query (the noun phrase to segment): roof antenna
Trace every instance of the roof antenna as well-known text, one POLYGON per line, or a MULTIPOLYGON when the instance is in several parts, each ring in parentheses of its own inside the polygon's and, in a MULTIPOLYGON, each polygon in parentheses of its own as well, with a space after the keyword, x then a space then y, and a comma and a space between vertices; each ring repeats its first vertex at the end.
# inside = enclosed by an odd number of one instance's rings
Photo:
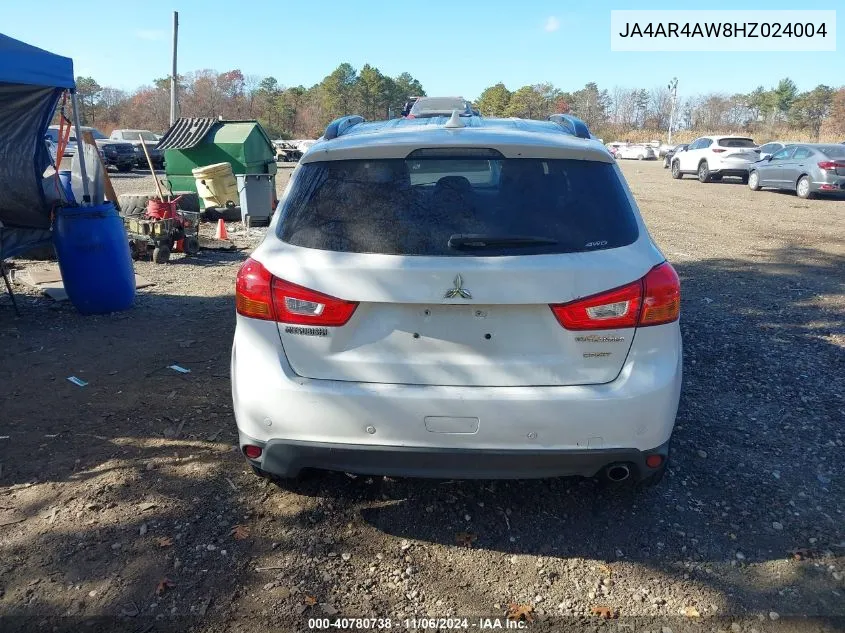
POLYGON ((457 109, 454 109, 448 122, 443 126, 446 128, 463 128, 464 124, 457 109))

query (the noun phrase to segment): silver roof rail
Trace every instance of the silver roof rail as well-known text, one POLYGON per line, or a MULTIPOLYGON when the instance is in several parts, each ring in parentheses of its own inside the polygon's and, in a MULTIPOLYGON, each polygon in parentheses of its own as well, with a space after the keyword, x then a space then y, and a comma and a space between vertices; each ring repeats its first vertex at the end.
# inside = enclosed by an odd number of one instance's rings
POLYGON ((354 126, 365 121, 363 117, 359 115, 348 115, 334 120, 327 126, 323 136, 324 140, 331 140, 340 136, 341 136, 354 126))

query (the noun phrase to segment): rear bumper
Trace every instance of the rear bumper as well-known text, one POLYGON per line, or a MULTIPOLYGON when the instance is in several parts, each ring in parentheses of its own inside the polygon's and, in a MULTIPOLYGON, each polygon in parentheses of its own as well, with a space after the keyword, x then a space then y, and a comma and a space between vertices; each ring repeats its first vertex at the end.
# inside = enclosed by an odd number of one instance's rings
POLYGON ((842 196, 845 195, 845 177, 838 178, 830 177, 828 179, 819 181, 811 181, 811 191, 819 193, 842 196))
POLYGON ((494 477, 497 471, 508 477, 592 474, 611 461, 641 462, 641 455, 667 443, 672 433, 679 400, 682 379, 680 330, 677 323, 638 329, 619 377, 606 384, 553 387, 474 387, 385 384, 306 379, 295 374, 286 360, 276 324, 238 316, 232 354, 231 372, 234 411, 241 442, 268 447, 261 460, 254 462, 259 468, 282 475, 307 467, 390 474, 494 477), (456 427, 435 427, 428 423, 432 419, 457 419, 456 427), (491 456, 491 467, 484 464, 483 454, 491 456), (474 424, 461 426, 468 418, 474 424))
POLYGON ((636 449, 558 450, 497 450, 421 448, 393 446, 352 445, 271 440, 266 443, 260 443, 241 435, 241 445, 247 444, 262 445, 263 451, 261 459, 248 461, 267 473, 281 477, 295 477, 302 469, 307 468, 372 475, 443 478, 478 479, 521 479, 566 476, 592 477, 611 464, 626 464, 635 480, 644 479, 654 472, 645 465, 646 456, 657 454, 668 460, 669 442, 648 451, 640 451, 636 449))
POLYGON ((125 154, 127 155, 105 155, 104 162, 109 166, 120 167, 124 166, 133 165, 134 167, 135 162, 134 155, 125 154))

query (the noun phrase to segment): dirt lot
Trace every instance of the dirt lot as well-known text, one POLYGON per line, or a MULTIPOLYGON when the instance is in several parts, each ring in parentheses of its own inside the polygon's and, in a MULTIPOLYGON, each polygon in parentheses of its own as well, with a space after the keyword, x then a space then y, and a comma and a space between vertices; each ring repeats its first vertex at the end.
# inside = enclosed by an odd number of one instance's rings
MULTIPOLYGON (((0 302, 0 630, 127 630, 268 631, 307 630, 309 616, 393 617, 393 624, 409 616, 504 616, 511 603, 533 607, 531 630, 595 627, 647 631, 680 631, 694 624, 707 631, 844 630, 845 621, 845 201, 800 200, 793 195, 750 191, 738 183, 701 184, 689 178, 676 183, 657 163, 624 162, 623 168, 656 240, 682 277, 685 380, 669 474, 660 486, 646 491, 606 490, 593 481, 464 482, 375 479, 325 474, 291 493, 253 477, 237 452, 228 380, 229 349, 234 325, 232 292, 235 272, 248 251, 206 252, 192 261, 176 256, 166 267, 138 262, 136 271, 157 285, 140 291, 134 310, 109 316, 81 318, 67 302, 56 304, 17 283, 23 316, 15 319, 7 297, 0 302), (620 619, 604 621, 592 608, 607 607, 620 619), (174 362, 192 370, 185 376, 165 368, 174 362), (65 379, 73 374, 90 383, 80 388, 65 379)), ((114 178, 119 193, 150 190, 150 180, 132 174, 114 178)), ((235 241, 245 249, 257 239, 240 233, 235 241)), ((43 262, 18 261, 20 269, 45 267, 43 262)))

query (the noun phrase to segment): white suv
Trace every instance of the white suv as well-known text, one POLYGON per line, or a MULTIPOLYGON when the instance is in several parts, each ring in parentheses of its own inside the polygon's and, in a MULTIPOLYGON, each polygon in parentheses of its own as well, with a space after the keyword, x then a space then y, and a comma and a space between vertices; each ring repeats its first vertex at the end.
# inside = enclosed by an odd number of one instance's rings
POLYGON ((673 178, 680 179, 685 174, 696 174, 700 182, 720 181, 724 176, 740 177, 743 183, 747 183, 750 165, 759 159, 760 152, 753 140, 749 138, 732 136, 708 136, 698 138, 683 151, 676 154, 672 159, 671 172, 673 178))
POLYGON ((599 474, 611 481, 657 482, 665 470, 681 386, 680 288, 677 275, 651 239, 618 165, 582 124, 454 116, 434 119, 402 119, 369 123, 350 116, 333 122, 296 168, 265 239, 240 269, 236 284, 237 321, 231 363, 233 401, 242 452, 258 474, 288 479, 309 468, 378 475, 472 478, 517 478, 599 474))
POLYGON ((620 146, 616 154, 616 158, 642 160, 646 159, 651 160, 656 159, 656 155, 654 150, 651 146, 644 144, 627 144, 620 146))

